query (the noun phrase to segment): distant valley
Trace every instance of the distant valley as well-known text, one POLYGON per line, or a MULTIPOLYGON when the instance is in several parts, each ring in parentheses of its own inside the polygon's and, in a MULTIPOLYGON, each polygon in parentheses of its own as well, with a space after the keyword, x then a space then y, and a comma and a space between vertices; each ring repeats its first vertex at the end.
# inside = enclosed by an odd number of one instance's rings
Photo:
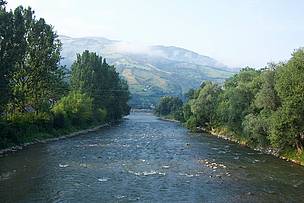
POLYGON ((196 88, 205 80, 209 80, 221 83, 226 79, 237 72, 212 58, 198 54, 192 51, 177 47, 171 46, 145 46, 139 45, 97 37, 74 38, 66 36, 60 36, 60 39, 63 44, 62 57, 62 64, 69 68, 75 59, 77 53, 81 53, 85 50, 93 51, 106 58, 107 62, 115 66, 117 70, 128 82, 133 97, 130 101, 130 105, 135 108, 151 108, 156 104, 161 96, 166 95, 172 95, 181 96, 191 88, 196 88))

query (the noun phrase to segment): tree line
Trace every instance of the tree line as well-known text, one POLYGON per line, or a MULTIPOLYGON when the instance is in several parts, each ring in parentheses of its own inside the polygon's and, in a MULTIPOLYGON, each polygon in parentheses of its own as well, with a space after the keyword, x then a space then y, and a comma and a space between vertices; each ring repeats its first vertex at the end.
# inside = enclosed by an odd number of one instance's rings
POLYGON ((275 64, 270 64, 263 69, 257 70, 248 67, 243 69, 237 74, 225 81, 223 85, 218 84, 207 81, 203 82, 199 88, 195 90, 190 90, 187 94, 187 100, 182 106, 180 98, 168 97, 162 98, 156 109, 157 114, 174 118, 183 122, 187 127, 193 131, 197 131, 202 129, 224 134, 254 147, 271 147, 277 149, 281 152, 291 153, 290 156, 294 156, 304 160, 303 156, 304 136, 304 49, 300 48, 292 53, 292 57, 286 62, 275 64))
POLYGON ((61 58, 60 54, 62 45, 53 27, 45 22, 44 18, 37 18, 31 8, 18 7, 14 10, 7 10, 5 1, 0 0, 0 133, 0 148, 36 139, 55 136, 82 128, 119 119, 129 113, 130 108, 127 104, 130 94, 127 82, 120 77, 113 66, 109 65, 102 57, 88 51, 78 55, 69 72, 65 67, 60 65, 61 58))

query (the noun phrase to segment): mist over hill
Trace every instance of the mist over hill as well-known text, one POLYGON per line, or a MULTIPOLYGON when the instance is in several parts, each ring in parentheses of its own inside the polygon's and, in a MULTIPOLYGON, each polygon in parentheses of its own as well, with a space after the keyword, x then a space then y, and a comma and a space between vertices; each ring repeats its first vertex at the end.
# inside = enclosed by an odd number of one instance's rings
POLYGON ((75 59, 77 53, 81 53, 85 50, 94 51, 106 59, 108 63, 114 65, 119 73, 127 80, 132 94, 132 98, 130 102, 131 106, 137 108, 149 108, 154 106, 162 95, 176 95, 181 96, 191 88, 196 88, 205 80, 209 80, 221 83, 227 78, 234 74, 235 70, 230 69, 225 65, 210 57, 201 55, 189 50, 172 46, 147 46, 107 39, 100 37, 92 37, 74 38, 66 36, 59 36, 60 39, 63 44, 62 57, 62 64, 69 68, 75 59))

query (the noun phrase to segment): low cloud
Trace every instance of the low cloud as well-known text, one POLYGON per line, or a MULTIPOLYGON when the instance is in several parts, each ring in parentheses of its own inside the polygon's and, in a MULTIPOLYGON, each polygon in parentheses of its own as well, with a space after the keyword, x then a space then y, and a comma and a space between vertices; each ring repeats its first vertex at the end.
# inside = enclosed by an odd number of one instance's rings
POLYGON ((136 43, 122 42, 118 42, 111 45, 111 48, 113 52, 121 53, 136 54, 142 54, 157 57, 166 57, 166 54, 161 50, 151 46, 148 46, 136 43))

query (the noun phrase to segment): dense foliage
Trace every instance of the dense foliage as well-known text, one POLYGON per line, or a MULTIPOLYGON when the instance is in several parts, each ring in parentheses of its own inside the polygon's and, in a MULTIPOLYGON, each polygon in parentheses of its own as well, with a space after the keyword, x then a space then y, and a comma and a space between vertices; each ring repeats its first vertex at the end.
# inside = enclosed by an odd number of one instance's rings
MULTIPOLYGON (((101 109, 105 108, 107 111, 107 120, 118 119, 123 115, 129 114, 130 108, 127 104, 128 99, 129 101, 130 95, 127 83, 125 80, 121 79, 113 66, 108 65, 104 59, 94 53, 90 53, 89 51, 85 51, 82 55, 78 55, 76 60, 72 66, 71 81, 71 89, 77 91, 84 93, 93 99, 93 107, 94 113, 98 113, 101 109)), ((94 115, 97 117, 99 115, 94 115)))
POLYGON ((181 109, 183 104, 182 100, 180 98, 173 96, 163 96, 165 97, 161 97, 160 101, 155 110, 155 112, 158 116, 162 116, 168 118, 179 120, 183 118, 181 109))
POLYGON ((71 125, 71 124, 75 126, 78 125, 85 125, 91 122, 92 122, 93 116, 93 102, 92 98, 86 95, 79 92, 71 91, 68 95, 62 98, 53 106, 52 111, 56 116, 56 122, 60 118, 60 122, 56 123, 56 126, 56 127, 60 127, 61 124, 63 126, 62 127, 71 125))
POLYGON ((302 154, 304 143, 304 49, 299 49, 292 54, 292 58, 285 63, 273 64, 269 64, 266 68, 259 70, 249 68, 245 68, 231 78, 226 81, 223 86, 209 82, 203 82, 200 88, 194 91, 192 89, 188 94, 188 101, 178 110, 173 103, 161 101, 158 108, 162 108, 169 109, 174 107, 174 111, 183 111, 183 118, 181 119, 187 127, 194 131, 200 130, 215 131, 231 136, 235 139, 246 142, 248 145, 256 147, 270 147, 278 149, 281 151, 296 150, 298 154, 302 154))
POLYGON ((0 133, 0 148, 15 144, 51 136, 105 122, 119 119, 129 113, 129 107, 127 103, 130 96, 127 83, 120 78, 114 67, 109 65, 101 57, 87 51, 78 56, 72 68, 72 74, 68 75, 66 69, 60 65, 60 59, 61 43, 51 25, 47 24, 43 18, 37 19, 31 8, 18 7, 13 11, 7 11, 5 1, 0 1, 0 133))

